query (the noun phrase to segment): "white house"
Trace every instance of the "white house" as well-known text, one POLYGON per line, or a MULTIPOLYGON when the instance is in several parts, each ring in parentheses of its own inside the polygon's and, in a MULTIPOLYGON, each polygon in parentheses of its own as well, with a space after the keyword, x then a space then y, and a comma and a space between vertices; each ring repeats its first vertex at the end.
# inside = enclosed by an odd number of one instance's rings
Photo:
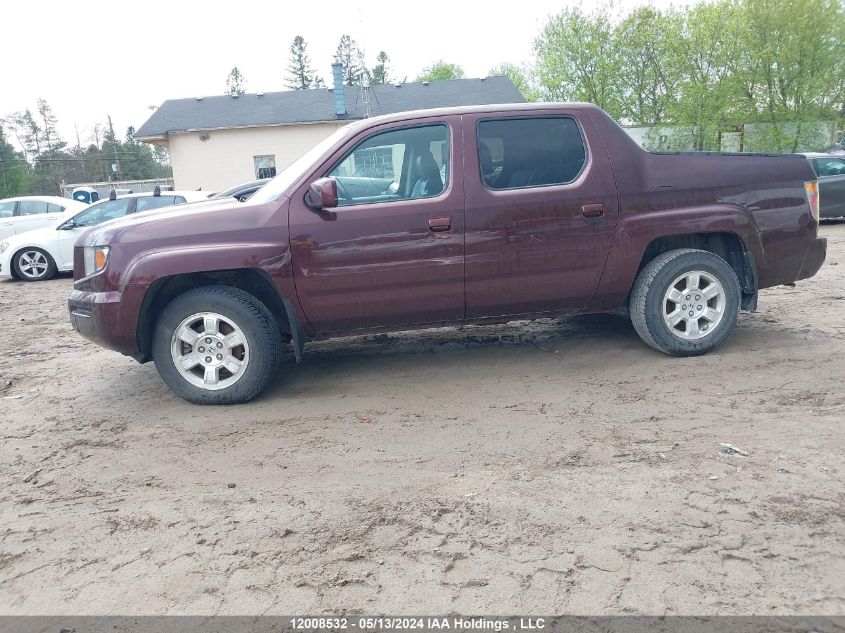
POLYGON ((165 147, 169 152, 176 189, 222 190, 240 182, 274 175, 339 127, 353 120, 381 114, 436 107, 523 102, 524 98, 509 79, 500 77, 397 84, 375 85, 366 90, 343 85, 337 72, 334 88, 166 100, 136 132, 136 139, 165 147))

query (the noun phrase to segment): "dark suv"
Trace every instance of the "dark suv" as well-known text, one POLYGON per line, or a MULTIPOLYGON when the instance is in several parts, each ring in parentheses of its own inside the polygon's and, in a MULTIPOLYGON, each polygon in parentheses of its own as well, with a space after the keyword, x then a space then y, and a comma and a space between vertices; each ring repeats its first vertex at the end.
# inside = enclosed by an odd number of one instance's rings
POLYGON ((69 300, 72 324, 84 336, 143 362, 152 359, 166 383, 184 398, 197 403, 237 403, 251 399, 267 385, 288 341, 300 361, 305 341, 348 334, 472 322, 493 322, 561 314, 627 312, 647 345, 673 355, 696 355, 712 350, 732 333, 740 308, 755 309, 758 289, 811 277, 825 258, 825 241, 817 237, 818 197, 815 174, 802 156, 645 152, 601 109, 588 104, 522 104, 419 111, 362 120, 340 129, 274 178, 245 203, 206 203, 175 211, 159 211, 108 223, 85 235, 76 246, 76 286, 69 300))

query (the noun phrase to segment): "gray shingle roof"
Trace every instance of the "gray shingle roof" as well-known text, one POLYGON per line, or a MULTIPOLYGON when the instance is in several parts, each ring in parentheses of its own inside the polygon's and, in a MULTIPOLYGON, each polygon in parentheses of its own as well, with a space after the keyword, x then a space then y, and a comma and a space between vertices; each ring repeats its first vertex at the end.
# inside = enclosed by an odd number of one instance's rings
MULTIPOLYGON (((166 100, 136 132, 136 138, 162 137, 171 132, 336 121, 333 92, 326 89, 315 89, 242 95, 236 98, 225 96, 166 100)), ((402 84, 399 88, 392 84, 372 86, 369 93, 370 116, 427 108, 524 102, 524 97, 507 77, 490 77, 485 79, 464 79, 402 84)), ((366 117, 366 109, 359 89, 348 86, 344 88, 347 114, 345 119, 360 119, 366 117)))

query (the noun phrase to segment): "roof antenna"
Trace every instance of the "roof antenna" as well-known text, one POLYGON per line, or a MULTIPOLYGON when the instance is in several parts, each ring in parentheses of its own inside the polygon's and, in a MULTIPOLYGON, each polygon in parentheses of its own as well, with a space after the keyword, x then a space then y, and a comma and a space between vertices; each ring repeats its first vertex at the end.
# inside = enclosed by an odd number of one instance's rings
POLYGON ((115 189, 112 189, 109 194, 109 200, 114 201, 112 200, 116 200, 117 196, 116 191, 115 189))
POLYGON ((156 197, 160 196, 161 194, 161 190, 160 185, 156 185, 153 192, 153 196, 156 197))

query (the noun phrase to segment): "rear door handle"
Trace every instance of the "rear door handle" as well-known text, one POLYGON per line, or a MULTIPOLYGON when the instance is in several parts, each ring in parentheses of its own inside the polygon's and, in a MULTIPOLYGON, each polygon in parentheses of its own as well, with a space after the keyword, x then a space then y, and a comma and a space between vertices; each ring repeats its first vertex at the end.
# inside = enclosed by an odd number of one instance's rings
POLYGON ((429 229, 433 232, 446 232, 450 230, 452 226, 450 217, 432 217, 434 218, 429 218, 428 223, 429 229))
POLYGON ((582 216, 586 218, 593 218, 600 217, 604 215, 604 206, 601 202, 596 204, 586 204, 582 206, 581 211, 582 216))

